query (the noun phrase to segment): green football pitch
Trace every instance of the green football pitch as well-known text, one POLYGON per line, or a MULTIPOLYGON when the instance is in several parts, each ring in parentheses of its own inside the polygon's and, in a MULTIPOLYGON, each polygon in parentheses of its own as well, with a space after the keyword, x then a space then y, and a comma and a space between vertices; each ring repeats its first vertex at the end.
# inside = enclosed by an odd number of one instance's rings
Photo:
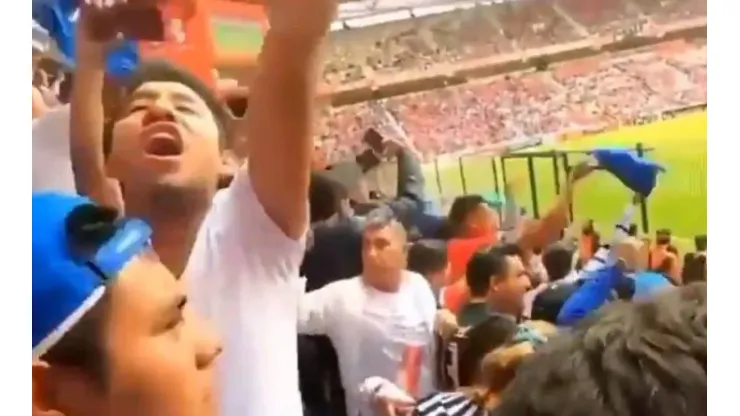
MULTIPOLYGON (((647 157, 660 163, 667 170, 658 178, 658 186, 647 201, 650 232, 660 228, 668 228, 684 243, 680 246, 686 246, 696 234, 706 234, 707 212, 706 153, 707 119, 705 111, 647 125, 631 127, 576 139, 556 145, 555 150, 587 150, 602 147, 614 147, 619 146, 633 148, 639 143, 652 150, 647 153, 647 157)), ((627 189, 615 178, 604 172, 597 172, 584 180, 577 189, 574 204, 574 225, 579 225, 586 219, 593 219, 600 230, 610 226, 621 214, 630 197, 627 189)), ((467 193, 489 193, 495 190, 490 156, 470 156, 463 159, 463 169, 467 193)), ((443 197, 439 198, 439 186, 434 168, 428 167, 426 173, 427 186, 430 196, 448 201, 464 192, 459 165, 454 164, 439 169, 439 183, 443 197)), ((542 214, 551 204, 556 195, 553 163, 550 157, 534 159, 534 166, 539 210, 542 214)), ((532 213, 532 193, 529 184, 529 173, 526 159, 509 159, 505 162, 507 178, 523 183, 516 195, 518 202, 532 213)), ((568 161, 572 165, 584 156, 571 154, 568 161)), ((554 147, 538 147, 528 151, 550 150, 554 147)), ((563 168, 558 174, 563 184, 563 168)), ((634 220, 639 223, 639 211, 634 220)))

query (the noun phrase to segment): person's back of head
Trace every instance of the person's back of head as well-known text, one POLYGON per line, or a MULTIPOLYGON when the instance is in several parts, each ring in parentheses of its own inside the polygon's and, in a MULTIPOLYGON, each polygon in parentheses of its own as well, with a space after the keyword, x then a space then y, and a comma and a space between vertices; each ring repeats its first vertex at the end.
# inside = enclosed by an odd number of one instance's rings
POLYGON ((318 289, 329 283, 339 280, 356 276, 362 272, 362 222, 357 218, 351 217, 323 221, 312 225, 311 232, 311 246, 307 247, 301 267, 301 275, 306 277, 306 290, 310 291, 318 289))
POLYGON ((420 274, 427 278, 434 289, 437 289, 444 285, 449 266, 447 254, 447 246, 445 241, 440 240, 424 239, 416 242, 411 245, 408 251, 407 269, 420 274))
POLYGON ((309 189, 309 198, 310 220, 312 224, 327 220, 342 212, 342 203, 348 199, 348 192, 345 187, 326 172, 312 172, 309 189))
POLYGON ((464 195, 455 198, 449 210, 446 234, 446 238, 473 236, 481 235, 494 230, 491 228, 496 226, 497 216, 490 207, 483 196, 476 194, 464 195))
POLYGON ((573 251, 568 248, 565 244, 560 243, 556 243, 546 248, 542 256, 542 263, 547 272, 548 278, 551 283, 562 279, 572 272, 573 264, 573 251))
POLYGON ((684 262, 681 275, 682 277, 681 281, 685 285, 697 282, 706 282, 707 271, 706 254, 702 253, 687 253, 684 258, 684 262))
POLYGON ((707 330, 706 285, 699 283, 671 290, 643 302, 616 302, 587 318, 565 335, 559 336, 545 345, 519 368, 517 375, 502 396, 494 415, 569 416, 615 415, 636 416, 682 416, 706 414, 707 397, 706 374, 707 330))

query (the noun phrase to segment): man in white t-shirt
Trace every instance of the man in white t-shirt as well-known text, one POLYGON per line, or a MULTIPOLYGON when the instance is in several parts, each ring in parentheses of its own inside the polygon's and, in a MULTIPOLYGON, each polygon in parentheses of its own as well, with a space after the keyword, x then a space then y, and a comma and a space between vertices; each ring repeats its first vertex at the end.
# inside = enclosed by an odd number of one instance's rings
POLYGON ((300 334, 327 335, 337 351, 340 372, 346 395, 347 415, 372 415, 358 391, 358 387, 367 377, 378 376, 394 381, 406 391, 419 398, 433 389, 433 326, 436 309, 436 302, 430 286, 423 276, 406 270, 406 237, 404 229, 389 210, 382 208, 368 216, 363 233, 363 272, 361 276, 334 282, 301 298, 298 326, 300 334))
MULTIPOLYGON (((212 322, 223 338, 224 351, 217 365, 220 416, 293 416, 302 414, 297 372, 296 325, 299 298, 302 293, 298 276, 308 219, 307 197, 311 163, 313 111, 320 46, 337 8, 334 0, 303 2, 269 0, 265 2, 270 20, 270 31, 265 37, 250 97, 249 113, 241 125, 227 126, 224 109, 209 86, 186 71, 166 62, 143 62, 127 84, 126 100, 110 131, 107 158, 104 154, 102 96, 106 45, 88 37, 83 28, 77 33, 77 65, 71 100, 71 151, 77 189, 103 205, 113 205, 149 222, 153 227, 152 244, 163 263, 186 283, 191 306, 212 322), (221 164, 221 148, 228 127, 246 139, 235 152, 249 160, 249 169, 241 168, 228 188, 215 195, 221 164), (120 191, 109 178, 118 179, 123 189, 123 205, 119 199, 120 191)), ((80 28, 87 27, 92 17, 82 10, 80 28)))

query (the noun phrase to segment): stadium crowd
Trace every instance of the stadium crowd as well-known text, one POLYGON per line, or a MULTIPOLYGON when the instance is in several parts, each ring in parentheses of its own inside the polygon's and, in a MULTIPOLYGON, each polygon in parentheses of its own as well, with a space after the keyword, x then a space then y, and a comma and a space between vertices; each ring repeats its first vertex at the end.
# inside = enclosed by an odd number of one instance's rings
MULTIPOLYGON (((482 151, 496 143, 518 138, 538 136, 557 136, 576 131, 593 131, 636 123, 640 120, 660 117, 665 111, 706 103, 706 41, 688 44, 678 41, 608 58, 589 58, 565 63, 545 72, 523 72, 465 84, 386 99, 381 102, 401 123, 427 162, 441 154, 482 151)), ((362 134, 366 129, 377 126, 377 110, 366 102, 328 110, 320 127, 332 160, 341 160, 358 151, 362 144, 362 134)))
POLYGON ((429 210, 421 164, 442 154, 479 151, 518 139, 615 128, 659 117, 672 109, 706 104, 706 40, 676 41, 448 87, 336 108, 319 109, 317 75, 323 63, 325 79, 334 84, 408 72, 593 36, 617 36, 624 27, 647 26, 703 15, 707 5, 696 0, 511 1, 330 36, 330 59, 322 62, 323 44, 337 7, 337 0, 268 0, 270 22, 244 117, 188 70, 168 61, 142 61, 119 89, 109 89, 107 52, 118 36, 91 36, 90 28, 126 2, 90 0, 64 32, 76 31, 74 71, 67 73, 35 53, 33 89, 33 414, 76 416, 330 416, 409 415, 432 416, 585 416, 604 415, 699 416, 707 413, 706 235, 695 237, 695 249, 680 253, 669 230, 660 230, 651 238, 639 235, 633 219, 638 205, 657 188, 663 167, 622 149, 598 149, 571 169, 560 195, 540 218, 529 217, 516 199, 518 183, 506 183, 499 201, 475 194, 457 196, 446 214, 429 210), (566 236, 574 194, 585 178, 596 175, 613 175, 631 194, 613 228, 599 231, 586 222, 577 236, 566 236), (386 159, 397 163, 397 192, 391 197, 369 192, 364 175, 386 159), (317 144, 329 150, 331 166, 316 170, 317 144))
POLYGON ((424 70, 437 66, 448 66, 460 61, 566 43, 595 36, 615 37, 634 29, 649 30, 651 26, 706 15, 706 2, 699 0, 611 0, 607 1, 569 0, 550 1, 530 0, 518 0, 480 4, 468 9, 332 33, 330 40, 330 54, 324 70, 325 79, 332 84, 349 83, 369 78, 413 70, 424 70))

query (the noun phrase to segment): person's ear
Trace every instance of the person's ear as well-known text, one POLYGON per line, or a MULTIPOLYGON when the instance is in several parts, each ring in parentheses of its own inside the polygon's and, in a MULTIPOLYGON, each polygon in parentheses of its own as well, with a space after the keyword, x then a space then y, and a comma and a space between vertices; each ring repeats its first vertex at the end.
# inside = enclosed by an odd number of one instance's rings
POLYGON ((54 386, 55 382, 51 369, 47 363, 39 361, 35 361, 32 365, 32 414, 35 416, 64 416, 64 413, 56 409, 57 401, 55 396, 58 395, 54 386))
POLYGON ((241 164, 236 156, 230 151, 226 150, 227 151, 222 152, 221 159, 221 168, 219 172, 218 188, 223 189, 229 186, 233 179, 241 164))
POLYGON ((493 293, 498 292, 499 289, 499 285, 495 278, 492 275, 489 279, 489 293, 493 293))

